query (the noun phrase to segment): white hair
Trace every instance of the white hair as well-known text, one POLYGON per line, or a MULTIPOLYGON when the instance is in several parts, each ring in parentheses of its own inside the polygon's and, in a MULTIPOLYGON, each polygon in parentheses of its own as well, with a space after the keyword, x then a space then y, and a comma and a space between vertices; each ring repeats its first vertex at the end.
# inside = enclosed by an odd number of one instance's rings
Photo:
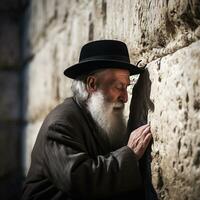
POLYGON ((73 96, 77 98, 78 100, 82 101, 86 101, 88 97, 89 94, 88 93, 86 89, 86 84, 81 80, 73 80, 72 84, 71 89, 73 93, 73 96))
POLYGON ((107 70, 108 69, 98 69, 100 70, 96 70, 89 74, 80 76, 76 79, 75 78, 72 82, 71 88, 74 98, 75 96, 78 100, 82 101, 86 101, 88 98, 89 94, 87 90, 86 89, 86 80, 88 76, 93 75, 97 76, 101 74, 101 72, 103 72, 107 70))

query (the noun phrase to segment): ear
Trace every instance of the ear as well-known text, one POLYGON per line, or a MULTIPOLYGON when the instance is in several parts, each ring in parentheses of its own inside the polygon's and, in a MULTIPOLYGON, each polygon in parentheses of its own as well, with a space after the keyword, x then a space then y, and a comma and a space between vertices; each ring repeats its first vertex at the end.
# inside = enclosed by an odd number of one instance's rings
POLYGON ((88 76, 86 80, 86 84, 87 88, 86 88, 89 93, 91 93, 97 90, 97 81, 96 77, 92 76, 88 76))

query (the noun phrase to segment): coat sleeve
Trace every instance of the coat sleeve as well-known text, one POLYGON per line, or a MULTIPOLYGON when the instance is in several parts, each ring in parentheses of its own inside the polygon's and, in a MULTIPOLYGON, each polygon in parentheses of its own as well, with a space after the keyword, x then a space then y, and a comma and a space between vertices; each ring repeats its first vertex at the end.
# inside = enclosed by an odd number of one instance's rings
POLYGON ((125 146, 106 155, 99 155, 94 158, 89 156, 82 140, 78 137, 73 128, 68 125, 58 124, 58 123, 49 127, 46 142, 44 148, 45 173, 52 182, 60 189, 73 197, 88 199, 98 197, 108 197, 116 193, 116 195, 135 190, 141 185, 141 179, 137 161, 135 155, 129 147, 125 146))

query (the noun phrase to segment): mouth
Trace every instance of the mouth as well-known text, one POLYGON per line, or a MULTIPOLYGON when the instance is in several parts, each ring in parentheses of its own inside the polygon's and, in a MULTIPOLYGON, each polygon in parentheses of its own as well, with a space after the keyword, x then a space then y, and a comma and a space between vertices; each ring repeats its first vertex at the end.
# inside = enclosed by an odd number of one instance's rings
POLYGON ((120 111, 124 109, 124 104, 118 104, 119 105, 115 105, 113 108, 114 111, 120 111))

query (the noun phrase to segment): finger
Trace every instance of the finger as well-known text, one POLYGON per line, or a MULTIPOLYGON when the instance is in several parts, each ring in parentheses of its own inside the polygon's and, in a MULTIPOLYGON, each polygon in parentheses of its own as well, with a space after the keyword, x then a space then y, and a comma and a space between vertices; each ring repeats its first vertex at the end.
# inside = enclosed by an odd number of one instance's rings
POLYGON ((150 131, 150 127, 148 127, 150 126, 146 127, 142 133, 137 137, 139 138, 143 139, 141 140, 143 141, 148 133, 152 133, 150 131))
POLYGON ((149 133, 152 132, 150 130, 150 126, 149 126, 147 127, 146 127, 142 133, 143 138, 144 137, 149 133))
POLYGON ((132 132, 135 136, 136 137, 140 137, 142 133, 142 132, 150 125, 147 124, 143 125, 136 129, 132 132))
POLYGON ((151 141, 152 137, 152 134, 150 133, 148 133, 145 138, 143 142, 143 144, 146 148, 148 146, 150 141, 151 141))
POLYGON ((149 132, 150 132, 150 126, 148 126, 144 129, 143 133, 145 134, 149 132))
POLYGON ((141 126, 137 129, 143 131, 149 126, 149 125, 150 124, 146 124, 141 126))

